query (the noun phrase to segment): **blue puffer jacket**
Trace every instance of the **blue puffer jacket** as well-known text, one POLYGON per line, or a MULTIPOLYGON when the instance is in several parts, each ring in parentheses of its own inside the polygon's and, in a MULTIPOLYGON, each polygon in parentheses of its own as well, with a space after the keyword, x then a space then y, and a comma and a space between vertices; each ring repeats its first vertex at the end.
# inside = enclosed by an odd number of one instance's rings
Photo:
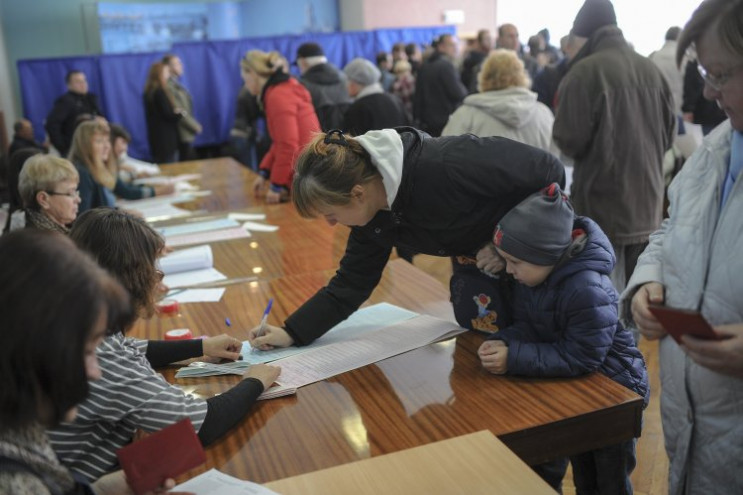
POLYGON ((535 287, 518 284, 514 292, 514 324, 495 333, 491 338, 507 342, 509 349, 507 360, 508 374, 547 377, 560 377, 575 376, 598 371, 642 396, 646 406, 649 396, 648 377, 643 357, 635 345, 633 337, 618 321, 618 295, 608 276, 615 263, 615 257, 609 240, 596 223, 586 217, 576 217, 574 229, 583 229, 588 236, 585 248, 577 255, 555 269, 543 283, 535 287))

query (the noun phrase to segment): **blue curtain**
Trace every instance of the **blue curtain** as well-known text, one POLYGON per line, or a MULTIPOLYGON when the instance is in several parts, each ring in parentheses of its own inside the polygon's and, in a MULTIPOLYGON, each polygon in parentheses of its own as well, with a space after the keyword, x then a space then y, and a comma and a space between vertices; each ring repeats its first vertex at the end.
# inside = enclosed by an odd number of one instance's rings
MULTIPOLYGON (((442 33, 455 33, 455 27, 449 26, 428 28, 412 28, 289 36, 281 36, 222 41, 174 44, 172 51, 182 59, 184 66, 183 83, 193 95, 195 117, 202 123, 204 130, 195 141, 196 146, 221 144, 227 142, 234 118, 236 98, 242 84, 239 61, 247 50, 279 51, 289 62, 293 62, 298 47, 304 42, 313 41, 322 45, 329 62, 341 68, 356 56, 374 61, 377 51, 390 51, 393 44, 399 41, 427 44, 442 33)), ((86 74, 91 92, 97 94, 104 114, 111 121, 123 125, 131 134, 130 155, 142 159, 150 159, 142 95, 147 73, 151 64, 161 58, 164 53, 137 53, 17 61, 24 115, 33 123, 37 140, 44 140, 44 122, 56 98, 66 91, 64 77, 69 70, 81 70, 86 74)), ((296 67, 291 69, 296 76, 296 67)))

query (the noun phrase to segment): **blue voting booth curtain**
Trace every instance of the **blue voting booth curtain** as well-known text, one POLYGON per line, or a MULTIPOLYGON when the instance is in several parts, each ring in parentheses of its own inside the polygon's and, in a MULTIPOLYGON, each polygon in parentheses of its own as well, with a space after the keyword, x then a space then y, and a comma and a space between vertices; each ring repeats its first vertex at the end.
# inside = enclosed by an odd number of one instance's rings
MULTIPOLYGON (((182 82, 193 95, 194 115, 202 124, 204 130, 196 139, 195 146, 214 145, 227 142, 234 119, 237 95, 242 85, 239 62, 246 51, 253 49, 266 51, 277 50, 292 63, 299 45, 308 41, 317 42, 323 47, 329 62, 341 68, 356 56, 374 61, 377 52, 391 50, 393 44, 399 41, 428 44, 441 33, 456 33, 453 26, 425 28, 409 28, 241 39, 237 40, 173 44, 172 52, 182 59, 184 66, 182 82)), ((88 56, 30 60, 19 60, 17 64, 20 82, 24 116, 33 122, 36 140, 44 140, 44 122, 56 98, 66 91, 64 79, 67 72, 74 69, 85 73, 89 83, 90 91, 98 95, 102 111, 108 120, 122 125, 133 135, 128 152, 133 157, 149 160, 150 156, 144 112, 143 90, 150 65, 160 59, 164 53, 139 53, 88 56)))

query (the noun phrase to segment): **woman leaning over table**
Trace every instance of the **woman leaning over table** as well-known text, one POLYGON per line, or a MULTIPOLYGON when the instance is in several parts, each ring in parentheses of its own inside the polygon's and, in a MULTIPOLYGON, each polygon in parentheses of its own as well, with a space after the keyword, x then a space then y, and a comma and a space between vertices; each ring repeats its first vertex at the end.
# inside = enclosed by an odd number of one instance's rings
POLYGON ((21 170, 18 181, 19 193, 23 201, 26 227, 59 232, 65 234, 69 233, 69 226, 76 219, 80 200, 80 196, 78 191, 79 175, 76 169, 68 160, 48 155, 39 154, 28 159, 21 170))
POLYGON ((259 103, 265 112, 268 131, 272 141, 271 147, 261 162, 259 168, 260 177, 254 183, 255 194, 265 194, 266 202, 275 203, 288 200, 292 181, 294 161, 304 145, 309 142, 313 134, 321 130, 309 93, 303 85, 289 75, 286 70, 286 62, 278 52, 265 52, 258 50, 252 50, 247 52, 241 61, 241 75, 249 92, 259 98, 259 103))
POLYGON ((661 411, 666 450, 670 459, 669 490, 671 494, 695 493, 714 494, 743 493, 743 298, 743 259, 740 254, 743 240, 743 186, 739 172, 743 165, 743 0, 706 0, 695 11, 678 41, 677 62, 681 62, 688 47, 695 47, 705 84, 705 97, 715 100, 729 118, 706 137, 668 188, 670 216, 651 237, 649 246, 642 255, 622 297, 622 313, 629 322, 633 320, 642 335, 649 339, 659 339, 661 386, 661 411), (648 303, 664 304, 670 307, 699 311, 725 340, 705 341, 684 335, 681 346, 670 337, 648 310, 648 303))
POLYGON ((292 200, 303 217, 323 216, 330 225, 340 224, 352 227, 346 250, 337 273, 328 284, 287 319, 284 328, 269 326, 265 335, 256 337, 257 328, 250 331, 252 345, 265 350, 273 346, 303 345, 309 343, 352 314, 369 296, 379 281, 394 246, 436 256, 451 256, 454 262, 454 274, 451 282, 452 300, 457 321, 464 327, 490 332, 508 322, 507 281, 502 277, 493 277, 506 266, 491 245, 493 232, 499 218, 529 195, 554 182, 564 185, 564 168, 552 154, 503 138, 478 138, 471 135, 435 138, 413 128, 375 130, 356 137, 345 136, 339 131, 318 135, 304 150, 298 160, 294 177, 292 200))
POLYGON ((163 238, 141 219, 119 210, 100 208, 81 214, 69 235, 81 249, 88 252, 129 291, 136 315, 118 327, 112 328, 97 351, 103 378, 90 384, 90 395, 81 405, 80 412, 74 422, 64 423, 50 432, 53 447, 63 463, 90 482, 117 468, 116 450, 131 442, 136 430, 157 431, 186 417, 190 418, 203 444, 207 445, 215 441, 244 418, 257 398, 278 376, 280 368, 264 365, 252 366, 241 382, 228 391, 205 401, 185 394, 181 388, 169 384, 152 368, 203 355, 229 359, 238 358, 242 343, 238 339, 224 334, 216 337, 181 341, 138 340, 124 336, 134 324, 137 316, 148 318, 154 315, 157 287, 163 275, 155 268, 164 246, 163 238))

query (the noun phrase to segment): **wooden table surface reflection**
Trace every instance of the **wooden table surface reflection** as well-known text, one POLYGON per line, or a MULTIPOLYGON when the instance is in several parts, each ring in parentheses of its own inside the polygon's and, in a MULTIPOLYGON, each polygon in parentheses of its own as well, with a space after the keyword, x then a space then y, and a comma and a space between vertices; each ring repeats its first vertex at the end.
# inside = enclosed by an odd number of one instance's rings
MULTIPOLYGON (((631 438, 639 432, 642 402, 639 396, 598 374, 574 379, 535 380, 492 376, 481 369, 476 352, 484 337, 470 332, 453 339, 430 345, 300 389, 297 395, 260 402, 246 419, 220 441, 207 449, 208 463, 184 478, 213 467, 232 475, 258 482, 271 481, 486 429, 492 431, 523 460, 532 464, 631 438)), ((139 323, 131 335, 158 339, 168 329, 186 324, 197 335, 223 333, 225 316, 231 317, 233 334, 245 339, 244 330, 256 325, 269 297, 276 298, 269 322, 277 324, 329 280, 332 269, 264 280, 229 287, 220 303, 184 305, 179 321, 163 318, 139 323)), ((369 303, 387 301, 418 312, 444 316, 451 313, 446 288, 425 273, 400 259, 391 261, 369 303)), ((226 390, 238 381, 238 376, 174 380, 174 367, 164 370, 165 377, 193 394, 208 397, 226 390)))

